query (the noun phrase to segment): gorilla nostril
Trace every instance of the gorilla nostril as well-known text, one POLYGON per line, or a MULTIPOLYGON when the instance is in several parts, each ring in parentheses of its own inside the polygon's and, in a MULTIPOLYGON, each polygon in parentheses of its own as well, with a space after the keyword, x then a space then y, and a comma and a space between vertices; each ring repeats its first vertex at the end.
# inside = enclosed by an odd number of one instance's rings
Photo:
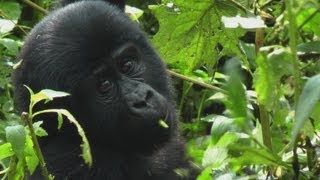
POLYGON ((147 104, 145 101, 141 101, 136 103, 135 104, 134 102, 133 107, 138 109, 143 108, 144 108, 148 105, 147 104))
POLYGON ((150 91, 147 91, 146 98, 145 99, 147 102, 151 99, 153 95, 152 91, 148 90, 150 91))

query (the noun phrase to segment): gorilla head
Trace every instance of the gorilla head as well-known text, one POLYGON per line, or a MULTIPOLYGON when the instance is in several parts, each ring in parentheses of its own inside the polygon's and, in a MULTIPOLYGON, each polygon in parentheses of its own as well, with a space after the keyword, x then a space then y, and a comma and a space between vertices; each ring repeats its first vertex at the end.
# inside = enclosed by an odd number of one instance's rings
POLYGON ((14 73, 15 94, 17 107, 21 111, 28 111, 29 96, 27 91, 23 85, 27 85, 36 92, 42 89, 50 89, 69 92, 72 96, 55 100, 50 104, 37 107, 37 109, 52 108, 65 108, 73 114, 84 128, 90 143, 94 160, 94 166, 90 169, 82 166, 77 153, 79 148, 79 140, 76 130, 67 123, 61 131, 57 133, 54 117, 48 116, 40 118, 49 132, 49 136, 40 143, 50 171, 57 177, 111 179, 151 179, 162 178, 177 179, 178 177, 172 170, 185 166, 183 144, 178 137, 174 105, 171 100, 170 84, 163 64, 157 54, 148 42, 144 34, 120 9, 124 7, 122 1, 117 2, 117 7, 107 2, 99 1, 83 1, 77 2, 61 1, 65 4, 70 4, 52 12, 38 24, 34 28, 28 36, 20 53, 22 64, 14 73), (159 125, 161 119, 168 124, 169 128, 165 128, 159 125))

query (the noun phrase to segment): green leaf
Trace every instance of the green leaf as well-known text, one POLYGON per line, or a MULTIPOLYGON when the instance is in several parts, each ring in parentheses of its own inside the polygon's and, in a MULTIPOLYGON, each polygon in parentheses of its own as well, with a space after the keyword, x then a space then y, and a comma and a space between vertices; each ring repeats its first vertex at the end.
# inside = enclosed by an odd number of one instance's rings
POLYGON ((16 125, 14 126, 9 126, 5 128, 6 134, 6 138, 9 143, 11 143, 13 150, 17 155, 19 157, 21 157, 23 154, 24 149, 26 140, 26 135, 24 126, 20 125, 16 125))
POLYGON ((221 24, 220 17, 221 14, 228 14, 231 10, 234 13, 238 12, 229 9, 231 8, 220 8, 225 6, 222 1, 202 0, 203 1, 193 0, 185 1, 181 0, 177 0, 173 3, 169 0, 164 0, 163 3, 167 3, 167 5, 149 6, 159 21, 159 32, 153 37, 152 41, 155 46, 161 53, 164 59, 170 67, 178 69, 179 71, 188 73, 202 65, 206 65, 210 71, 219 58, 220 57, 226 54, 236 54, 242 57, 242 55, 238 47, 238 38, 246 32, 240 29, 226 30, 220 30, 223 28, 221 24), (220 46, 221 44, 223 48, 221 55, 216 47, 220 46))
POLYGON ((223 116, 217 116, 214 120, 211 129, 211 141, 214 146, 224 134, 225 133, 233 129, 233 120, 230 119, 223 116))
POLYGON ((16 2, 0 1, 0 12, 4 14, 7 19, 8 17, 8 20, 18 20, 20 18, 21 10, 21 6, 16 2))
POLYGON ((63 117, 61 113, 58 113, 58 129, 61 129, 63 122, 63 117))
POLYGON ((14 151, 13 151, 11 143, 6 143, 1 145, 0 146, 0 161, 3 159, 11 156, 14 155, 14 151))
POLYGON ((319 36, 320 34, 319 29, 320 23, 319 18, 320 20, 320 15, 318 7, 314 7, 317 5, 313 6, 306 6, 306 7, 301 9, 298 14, 296 18, 297 19, 297 23, 298 25, 302 25, 303 23, 302 29, 307 32, 311 32, 314 33, 319 36), (309 18, 312 17, 311 19, 309 18))
POLYGON ((53 100, 54 98, 61 97, 69 96, 71 94, 64 92, 51 90, 49 89, 44 89, 39 92, 35 94, 33 92, 29 87, 25 86, 29 91, 31 95, 31 96, 30 100, 33 107, 36 103, 37 103, 43 100, 47 101, 45 102, 53 100))
POLYGON ((208 166, 210 167, 208 167, 204 170, 203 170, 199 176, 198 175, 197 180, 208 180, 212 179, 212 174, 211 176, 212 171, 212 167, 208 166))
POLYGON ((202 163, 203 168, 204 167, 210 166, 214 167, 218 167, 224 163, 224 162, 228 157, 228 150, 226 148, 216 147, 210 147, 205 151, 202 163))
POLYGON ((296 111, 295 117, 295 121, 292 133, 292 139, 295 141, 301 129, 303 129, 304 125, 310 116, 317 103, 320 99, 320 75, 316 75, 308 80, 305 85, 299 99, 296 111))
POLYGON ((254 83, 255 91, 257 92, 258 102, 264 105, 269 110, 275 107, 275 104, 278 100, 280 96, 280 90, 279 86, 280 80, 282 76, 292 74, 293 70, 293 66, 290 61, 290 53, 289 49, 278 46, 271 46, 269 47, 265 47, 261 49, 256 59, 256 62, 258 67, 255 72, 254 77, 254 83))
POLYGON ((8 50, 8 54, 11 55, 16 55, 18 52, 19 46, 20 48, 21 43, 19 43, 19 42, 12 39, 6 38, 0 38, 0 44, 1 44, 8 50))
POLYGON ((290 166, 281 160, 281 158, 275 154, 272 154, 272 152, 265 148, 265 149, 255 147, 243 146, 236 145, 232 145, 228 147, 230 148, 230 150, 237 152, 242 152, 240 157, 238 157, 230 159, 230 163, 232 163, 232 165, 238 165, 242 166, 249 165, 255 165, 253 164, 259 165, 263 164, 270 165, 276 165, 283 166, 289 168, 290 166))
POLYGON ((81 155, 83 158, 86 164, 88 164, 91 168, 92 163, 92 159, 90 147, 89 142, 82 127, 70 112, 64 109, 48 109, 40 111, 39 111, 33 114, 34 117, 40 114, 47 113, 59 113, 67 117, 68 120, 76 126, 78 133, 81 136, 82 140, 81 146, 82 150, 82 154, 81 155))
POLYGON ((43 121, 38 121, 34 123, 33 122, 33 126, 35 134, 40 137, 47 136, 48 136, 47 132, 41 127, 40 127, 43 123, 43 121))
POLYGON ((31 175, 34 172, 39 163, 39 160, 37 156, 33 147, 33 143, 32 141, 31 136, 27 136, 26 141, 26 146, 24 151, 25 155, 26 163, 28 169, 31 175))
POLYGON ((308 53, 306 54, 315 53, 320 54, 320 41, 312 41, 314 42, 309 42, 303 43, 298 45, 297 49, 299 53, 308 53))
POLYGON ((227 81, 225 89, 228 91, 228 95, 226 103, 228 110, 230 110, 233 117, 236 118, 234 122, 235 122, 243 128, 246 126, 247 116, 247 102, 246 95, 244 87, 241 82, 242 81, 242 77, 240 73, 240 65, 238 59, 234 58, 236 59, 230 59, 227 63, 225 68, 226 74, 230 76, 229 77, 228 81, 227 81))

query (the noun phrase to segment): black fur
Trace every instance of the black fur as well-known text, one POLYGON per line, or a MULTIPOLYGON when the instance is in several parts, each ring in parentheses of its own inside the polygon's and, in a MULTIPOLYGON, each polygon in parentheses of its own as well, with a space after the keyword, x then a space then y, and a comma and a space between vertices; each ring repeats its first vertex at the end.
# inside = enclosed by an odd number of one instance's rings
MULTIPOLYGON (((83 159, 79 157, 80 149, 79 145, 80 139, 74 127, 65 121, 62 129, 57 133, 56 115, 40 117, 49 133, 48 137, 41 139, 41 146, 49 171, 58 179, 91 179, 128 180, 157 179, 161 180, 180 179, 188 179, 180 176, 174 171, 178 169, 188 169, 188 164, 184 154, 184 144, 177 131, 177 125, 175 107, 173 102, 171 89, 164 65, 157 54, 151 46, 143 32, 119 9, 103 1, 82 1, 72 3, 66 0, 62 3, 71 3, 51 13, 38 24, 34 28, 27 38, 19 56, 23 61, 21 65, 13 74, 16 104, 20 112, 28 111, 29 97, 27 90, 23 85, 27 85, 36 92, 42 89, 50 89, 69 92, 71 97, 55 99, 52 103, 40 105, 36 109, 53 108, 64 108, 69 110, 84 127, 92 149, 93 161, 93 167, 89 168, 83 164, 83 159), (164 120, 170 128, 164 128, 158 124, 159 120, 164 120)), ((41 174, 37 171, 29 178, 34 179, 41 179, 41 174)))
MULTIPOLYGON (((126 9, 125 8, 125 1, 123 0, 102 0, 108 2, 113 5, 116 5, 118 7, 122 10, 126 9)), ((74 2, 82 1, 80 0, 60 0, 59 2, 60 6, 65 6, 74 2)), ((95 0, 91 0, 89 1, 93 1, 95 0)))

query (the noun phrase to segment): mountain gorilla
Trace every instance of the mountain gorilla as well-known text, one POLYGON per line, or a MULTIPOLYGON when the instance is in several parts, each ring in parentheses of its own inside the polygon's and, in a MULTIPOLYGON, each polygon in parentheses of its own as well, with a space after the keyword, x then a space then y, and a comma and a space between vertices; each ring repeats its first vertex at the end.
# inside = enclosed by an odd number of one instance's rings
MULTIPOLYGON (((16 104, 20 112, 28 112, 29 94, 23 85, 27 85, 36 92, 42 89, 50 89, 68 92, 72 96, 56 99, 52 102, 38 106, 37 110, 48 108, 63 108, 68 110, 73 114, 83 127, 89 140, 93 157, 93 164, 91 168, 87 167, 80 156, 80 138, 75 128, 66 121, 61 130, 57 130, 56 118, 53 114, 39 118, 44 121, 44 127, 48 132, 50 136, 40 139, 40 143, 48 169, 58 179, 90 179, 129 180, 157 179, 161 180, 182 179, 193 179, 190 171, 189 177, 179 175, 178 170, 189 173, 189 166, 184 151, 184 145, 177 131, 177 124, 175 106, 172 97, 171 87, 164 65, 142 31, 123 13, 124 1, 119 0, 101 1, 89 1, 61 0, 61 7, 51 13, 35 26, 26 39, 19 56, 23 61, 13 75, 16 104), (169 128, 159 125, 160 120, 165 121, 169 128)), ((29 179, 42 179, 38 169, 29 179)))

